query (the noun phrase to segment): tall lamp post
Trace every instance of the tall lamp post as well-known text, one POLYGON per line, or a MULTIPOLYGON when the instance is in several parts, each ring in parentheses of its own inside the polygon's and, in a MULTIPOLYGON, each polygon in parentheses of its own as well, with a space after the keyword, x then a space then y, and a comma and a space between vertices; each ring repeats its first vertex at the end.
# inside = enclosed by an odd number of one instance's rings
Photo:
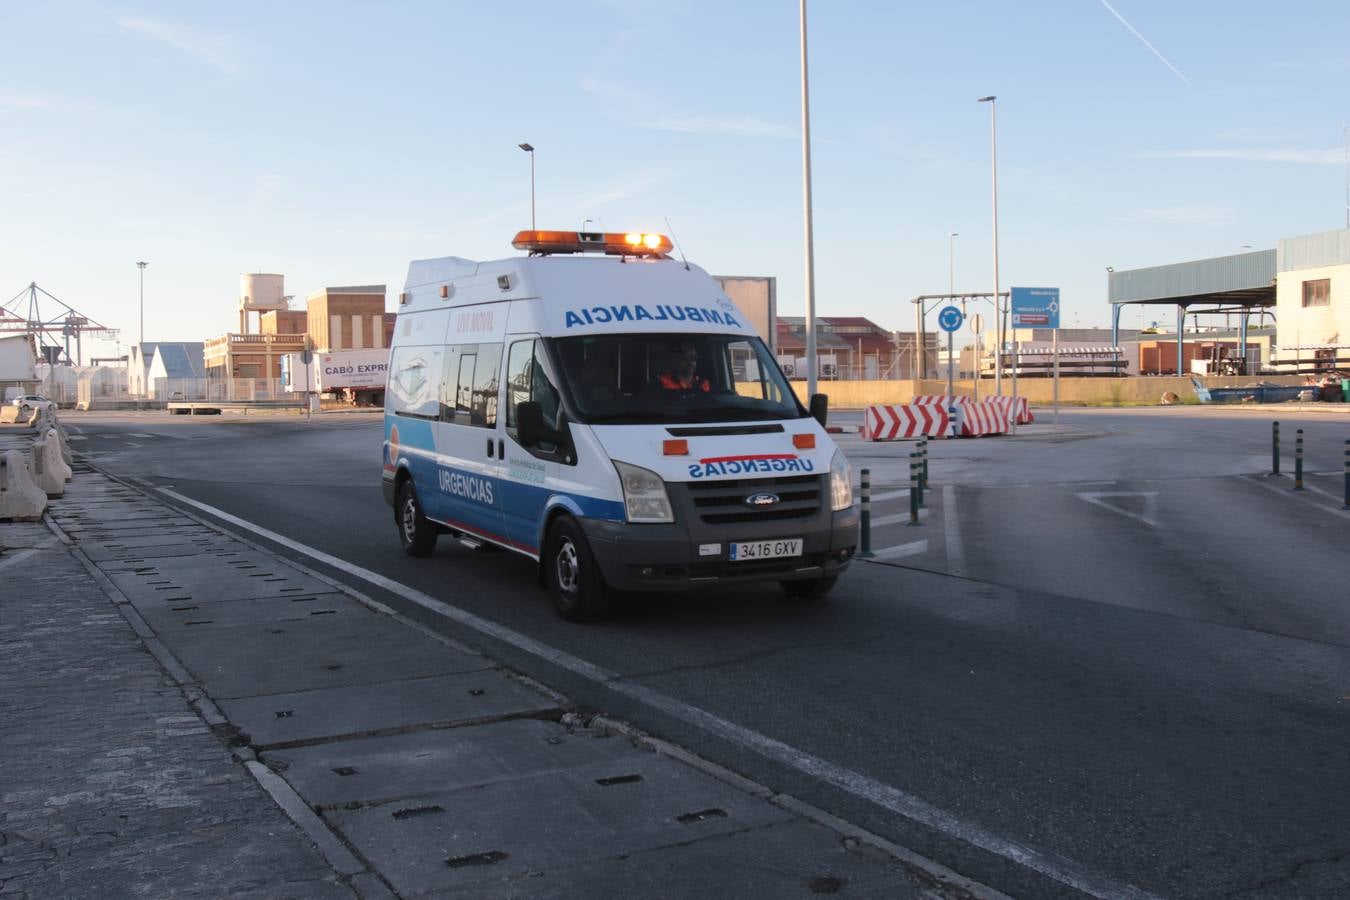
POLYGON ((140 302, 139 341, 143 348, 144 340, 144 271, 148 264, 146 261, 138 261, 136 264, 139 270, 140 278, 140 302))
POLYGON ((982 103, 986 102, 990 104, 991 116, 991 156, 993 237, 992 241, 994 285, 994 302, 996 321, 995 381, 995 393, 1001 397, 1002 366, 1001 356, 1004 340, 1004 322, 1001 308, 999 274, 997 178, 996 132, 996 97, 991 95, 977 99, 982 103))
POLYGON ((817 390, 817 369, 818 365, 815 320, 812 211, 809 102, 806 0, 800 0, 800 45, 803 175, 806 321, 805 325, 806 351, 808 370, 807 399, 814 396, 817 390))
MULTIPOLYGON (((952 232, 948 234, 949 240, 949 304, 954 292, 954 240, 960 233, 952 232)), ((948 361, 948 397, 953 395, 951 371, 952 363, 953 339, 949 332, 948 361)), ((963 300, 962 305, 962 315, 964 321, 965 311, 965 304, 963 300)))
POLYGON ((536 229, 535 216, 535 148, 527 142, 518 144, 520 149, 529 154, 530 162, 531 225, 531 230, 536 229))

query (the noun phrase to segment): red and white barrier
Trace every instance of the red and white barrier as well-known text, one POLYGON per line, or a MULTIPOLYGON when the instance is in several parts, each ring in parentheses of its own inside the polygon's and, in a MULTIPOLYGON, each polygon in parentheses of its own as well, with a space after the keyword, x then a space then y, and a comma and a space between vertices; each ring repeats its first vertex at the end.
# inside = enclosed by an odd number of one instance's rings
POLYGON ((1015 420, 1017 424, 1029 424, 1033 422, 1034 418, 1030 411, 1026 397, 996 396, 987 399, 990 401, 1001 405, 1010 421, 1015 420))
POLYGON ((985 399, 977 401, 970 400, 957 405, 959 432, 961 436, 980 436, 1006 433, 1009 429, 1009 421, 1007 412, 1001 404, 985 399))
POLYGON ((943 437, 947 432, 950 420, 945 407, 930 404, 920 405, 903 405, 869 406, 866 413, 863 434, 864 439, 871 441, 887 441, 921 437, 943 437))

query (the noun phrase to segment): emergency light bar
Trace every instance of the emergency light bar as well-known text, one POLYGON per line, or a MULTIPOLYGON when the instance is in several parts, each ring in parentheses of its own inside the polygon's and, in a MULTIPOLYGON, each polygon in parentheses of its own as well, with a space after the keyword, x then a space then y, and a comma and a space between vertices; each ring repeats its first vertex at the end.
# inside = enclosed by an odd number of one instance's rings
POLYGON ((663 235, 651 233, 613 233, 524 230, 517 233, 512 242, 514 248, 536 254, 598 252, 615 255, 665 257, 673 247, 671 240, 663 235))

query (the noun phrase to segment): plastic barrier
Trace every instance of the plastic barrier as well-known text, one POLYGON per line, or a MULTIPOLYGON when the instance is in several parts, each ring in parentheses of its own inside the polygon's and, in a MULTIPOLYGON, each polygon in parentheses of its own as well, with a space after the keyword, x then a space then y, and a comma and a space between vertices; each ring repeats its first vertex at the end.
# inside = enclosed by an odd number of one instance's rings
POLYGON ((0 519, 6 519, 27 521, 39 519, 47 506, 47 494, 34 482, 22 451, 10 450, 0 454, 0 519))
POLYGON ((1015 420, 1017 424, 1029 424, 1033 422, 1034 418, 1031 412, 1026 398, 1021 396, 1014 398, 1010 396, 997 396, 988 398, 989 402, 1001 405, 1010 421, 1015 420))
POLYGON ((930 404, 926 405, 871 406, 867 408, 862 436, 868 441, 887 441, 918 437, 943 437, 947 432, 950 420, 945 408, 930 404))
POLYGON ((959 433, 964 437, 1007 433, 1009 429, 1008 413, 1000 404, 983 399, 957 404, 958 413, 959 433))

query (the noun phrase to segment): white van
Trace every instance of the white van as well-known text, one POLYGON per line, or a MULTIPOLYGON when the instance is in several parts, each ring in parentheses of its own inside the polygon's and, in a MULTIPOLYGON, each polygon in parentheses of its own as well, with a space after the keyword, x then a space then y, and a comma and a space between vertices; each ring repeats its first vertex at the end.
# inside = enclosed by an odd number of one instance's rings
POLYGON ((770 352, 731 301, 703 269, 669 258, 670 240, 660 235, 532 231, 519 233, 512 244, 529 255, 482 263, 452 257, 411 262, 391 348, 386 398, 383 487, 407 554, 429 555, 441 533, 472 547, 492 543, 537 560, 558 614, 572 621, 603 616, 612 590, 680 590, 702 585, 776 580, 793 597, 823 597, 853 557, 859 533, 848 462, 824 430, 825 396, 812 397, 812 415, 799 403, 770 352))

